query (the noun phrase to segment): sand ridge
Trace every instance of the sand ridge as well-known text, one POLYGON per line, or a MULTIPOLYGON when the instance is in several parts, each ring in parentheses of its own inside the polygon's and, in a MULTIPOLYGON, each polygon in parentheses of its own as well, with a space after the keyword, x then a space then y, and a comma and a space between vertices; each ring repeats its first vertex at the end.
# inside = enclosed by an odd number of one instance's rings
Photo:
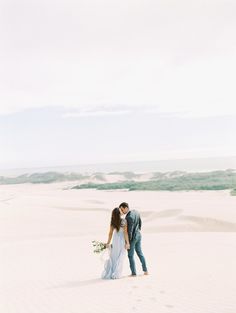
POLYGON ((66 189, 67 183, 46 185, 16 185, 0 186, 0 313, 80 313, 137 312, 214 313, 236 313, 234 285, 236 278, 235 262, 236 254, 236 243, 235 220, 236 197, 231 197, 228 192, 140 192, 81 190, 66 189), (124 200, 129 202, 132 207, 139 210, 143 219, 143 248, 151 275, 146 277, 142 275, 141 267, 137 260, 138 278, 129 278, 128 257, 124 265, 124 277, 119 280, 104 281, 100 279, 103 266, 100 256, 93 254, 91 240, 106 241, 111 210, 124 200))

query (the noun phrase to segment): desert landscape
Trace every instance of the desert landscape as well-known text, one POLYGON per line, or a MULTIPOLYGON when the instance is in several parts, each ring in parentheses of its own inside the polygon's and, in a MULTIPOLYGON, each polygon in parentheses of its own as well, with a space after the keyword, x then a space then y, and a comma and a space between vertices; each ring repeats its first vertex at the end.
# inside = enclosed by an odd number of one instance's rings
POLYGON ((235 291, 236 271, 235 267, 236 251, 236 197, 230 195, 230 190, 210 191, 144 191, 77 189, 71 189, 76 184, 72 181, 47 184, 34 184, 28 183, 20 184, 0 185, 0 311, 4 313, 61 313, 128 312, 221 313, 236 313, 235 291), (143 222, 142 234, 143 238, 143 250, 147 260, 150 276, 143 276, 140 264, 137 258, 138 278, 129 278, 128 257, 124 265, 123 278, 116 280, 101 280, 100 277, 107 254, 98 255, 93 253, 92 240, 107 241, 111 210, 122 201, 129 202, 131 209, 140 210, 143 222))
MULTIPOLYGON (((236 94, 235 89, 236 55, 236 1, 112 0, 78 0, 44 1, 13 0, 0 2, 0 65, 0 313, 236 313, 236 147, 235 143, 236 125, 236 94), (118 279, 100 279, 111 247, 107 242, 110 227, 112 210, 123 202, 128 202, 130 209, 139 210, 142 220, 142 250, 146 260, 149 275, 144 275, 139 260, 135 254, 137 273, 136 277, 130 277, 129 258, 125 258, 122 277, 118 279), (106 249, 100 253, 94 253, 94 240, 106 249)), ((132 214, 139 223, 128 224, 135 232, 140 224, 138 214, 132 214)), ((114 226, 119 230, 119 211, 115 210, 114 226)), ((114 258, 119 273, 120 258, 114 258)), ((123 244, 123 236, 116 241, 123 244)), ((135 251, 140 250, 138 241, 135 251)))

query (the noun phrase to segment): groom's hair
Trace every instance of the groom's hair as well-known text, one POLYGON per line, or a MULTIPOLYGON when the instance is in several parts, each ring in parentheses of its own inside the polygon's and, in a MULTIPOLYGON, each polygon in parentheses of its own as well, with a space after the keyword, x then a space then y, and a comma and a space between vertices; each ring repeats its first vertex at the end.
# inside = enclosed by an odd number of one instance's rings
POLYGON ((127 202, 122 202, 119 206, 119 208, 123 207, 124 208, 129 208, 129 206, 127 202))

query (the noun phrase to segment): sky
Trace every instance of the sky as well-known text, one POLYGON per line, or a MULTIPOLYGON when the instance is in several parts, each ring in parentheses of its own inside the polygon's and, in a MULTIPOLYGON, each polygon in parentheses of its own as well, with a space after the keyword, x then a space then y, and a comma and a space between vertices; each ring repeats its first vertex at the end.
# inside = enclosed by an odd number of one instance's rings
POLYGON ((131 0, 98 1, 94 0, 49 0, 31 1, 1 0, 0 5, 0 168, 8 168, 71 165, 102 162, 119 162, 236 155, 234 136, 236 132, 236 35, 236 2, 224 0, 205 1, 131 0))

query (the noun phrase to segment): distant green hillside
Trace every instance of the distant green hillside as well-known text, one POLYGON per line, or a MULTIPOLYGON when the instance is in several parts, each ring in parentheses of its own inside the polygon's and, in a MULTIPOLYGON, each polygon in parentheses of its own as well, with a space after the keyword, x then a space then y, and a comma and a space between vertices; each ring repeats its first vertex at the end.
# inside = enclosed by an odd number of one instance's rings
POLYGON ((198 173, 189 173, 180 171, 166 172, 167 173, 159 172, 153 173, 152 179, 148 181, 134 181, 138 178, 140 179, 141 175, 130 172, 115 172, 107 174, 97 172, 90 175, 84 175, 77 173, 68 173, 50 172, 42 173, 26 174, 15 177, 6 177, 0 176, 0 185, 7 184, 20 184, 27 183, 38 184, 59 182, 68 181, 82 181, 71 189, 89 189, 94 188, 100 190, 107 190, 126 189, 130 191, 139 190, 165 190, 169 191, 190 190, 222 190, 231 189, 231 195, 236 195, 236 170, 225 170, 223 171, 218 171, 198 173), (120 182, 106 183, 106 175, 118 175, 116 174, 123 175, 123 181, 120 182), (81 183, 85 179, 90 182, 85 184, 81 183), (91 183, 95 179, 101 183, 91 183))
POLYGON ((107 175, 122 175, 127 179, 133 179, 138 178, 142 175, 131 172, 111 172, 107 175))
POLYGON ((92 183, 77 185, 72 188, 75 189, 87 189, 94 188, 99 190, 118 189, 128 189, 129 191, 140 190, 166 190, 170 191, 187 190, 217 190, 236 189, 236 172, 233 170, 227 170, 223 171, 218 171, 199 173, 186 173, 182 172, 162 173, 155 173, 155 178, 149 181, 141 182, 136 182, 131 180, 127 181, 112 183, 106 183, 96 184, 92 183))
POLYGON ((80 174, 72 173, 65 174, 56 172, 48 172, 44 173, 35 173, 30 175, 28 174, 21 175, 16 177, 6 177, 0 176, 0 185, 7 184, 14 184, 31 183, 35 184, 40 183, 49 183, 67 181, 74 181, 89 178, 89 176, 85 176, 80 174))
POLYGON ((232 196, 236 196, 236 188, 235 188, 231 190, 231 194, 232 196))

